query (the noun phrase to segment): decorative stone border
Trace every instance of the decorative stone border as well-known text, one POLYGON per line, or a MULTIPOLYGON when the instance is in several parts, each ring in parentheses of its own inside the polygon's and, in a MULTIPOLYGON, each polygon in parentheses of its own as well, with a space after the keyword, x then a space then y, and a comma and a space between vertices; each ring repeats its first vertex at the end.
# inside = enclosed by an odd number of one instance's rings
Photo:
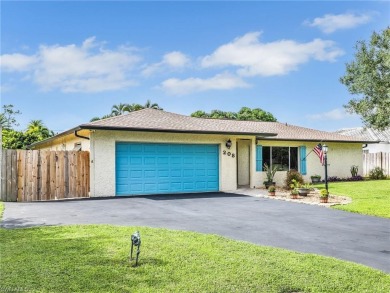
POLYGON ((345 196, 329 195, 328 203, 320 203, 320 194, 318 189, 315 189, 306 196, 299 196, 298 199, 291 199, 288 191, 281 189, 276 189, 276 196, 269 196, 267 190, 263 188, 259 188, 253 189, 246 188, 244 189, 238 189, 233 193, 256 197, 272 199, 276 200, 280 200, 305 204, 322 206, 324 207, 328 207, 336 205, 343 205, 348 204, 352 202, 351 198, 345 196))

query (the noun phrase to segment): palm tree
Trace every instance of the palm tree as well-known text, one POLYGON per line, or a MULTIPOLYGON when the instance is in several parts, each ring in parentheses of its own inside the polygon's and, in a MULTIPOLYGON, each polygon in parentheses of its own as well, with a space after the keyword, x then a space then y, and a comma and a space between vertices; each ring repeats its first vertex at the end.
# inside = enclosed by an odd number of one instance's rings
POLYGON ((126 112, 131 112, 130 107, 129 109, 129 104, 125 104, 121 103, 118 105, 113 105, 111 111, 112 116, 118 116, 124 114, 126 112))
POLYGON ((130 112, 141 110, 145 108, 145 107, 140 104, 132 103, 134 104, 129 105, 129 108, 130 112))
POLYGON ((159 110, 163 110, 163 108, 159 107, 160 106, 156 103, 153 103, 148 99, 144 106, 142 107, 145 108, 150 108, 159 110))
POLYGON ((42 120, 31 120, 27 127, 27 132, 30 133, 36 133, 40 134, 42 138, 47 138, 52 136, 53 132, 48 129, 44 124, 42 120))

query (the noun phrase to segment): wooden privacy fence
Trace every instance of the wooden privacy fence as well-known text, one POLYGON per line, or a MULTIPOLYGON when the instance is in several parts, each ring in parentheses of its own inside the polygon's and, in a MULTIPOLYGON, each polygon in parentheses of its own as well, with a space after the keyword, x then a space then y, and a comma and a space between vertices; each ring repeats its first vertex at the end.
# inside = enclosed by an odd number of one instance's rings
POLYGON ((89 152, 85 151, 52 151, 30 150, 2 150, 1 173, 1 199, 4 201, 21 201, 19 202, 50 200, 70 198, 89 197, 90 181, 90 175, 89 152))
POLYGON ((370 171, 376 167, 379 167, 383 169, 385 174, 390 177, 390 153, 384 152, 379 152, 377 153, 364 153, 363 156, 363 172, 364 176, 368 176, 370 171))

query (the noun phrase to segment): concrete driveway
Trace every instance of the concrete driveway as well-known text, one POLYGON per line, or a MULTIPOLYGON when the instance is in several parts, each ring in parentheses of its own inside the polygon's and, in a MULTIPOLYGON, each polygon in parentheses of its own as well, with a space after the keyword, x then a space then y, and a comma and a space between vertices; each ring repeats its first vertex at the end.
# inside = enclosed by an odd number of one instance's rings
POLYGON ((390 220, 376 217, 366 216, 315 206, 233 194, 218 193, 152 196, 125 198, 96 199, 50 202, 20 203, 5 203, 5 211, 1 225, 6 228, 18 228, 45 225, 96 224, 130 225, 160 227, 201 232, 221 235, 258 244, 284 248, 301 252, 313 253, 351 261, 373 267, 390 273, 390 220))

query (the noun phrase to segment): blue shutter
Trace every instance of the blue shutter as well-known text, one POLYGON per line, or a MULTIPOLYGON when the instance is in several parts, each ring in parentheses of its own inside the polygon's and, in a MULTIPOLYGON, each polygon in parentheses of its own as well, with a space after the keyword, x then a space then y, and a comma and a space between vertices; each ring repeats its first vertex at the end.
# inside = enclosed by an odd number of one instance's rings
POLYGON ((300 172, 302 175, 306 175, 307 174, 306 161, 306 146, 300 146, 300 172))
POLYGON ((263 171, 263 166, 262 149, 262 145, 257 145, 256 148, 256 171, 263 171))

